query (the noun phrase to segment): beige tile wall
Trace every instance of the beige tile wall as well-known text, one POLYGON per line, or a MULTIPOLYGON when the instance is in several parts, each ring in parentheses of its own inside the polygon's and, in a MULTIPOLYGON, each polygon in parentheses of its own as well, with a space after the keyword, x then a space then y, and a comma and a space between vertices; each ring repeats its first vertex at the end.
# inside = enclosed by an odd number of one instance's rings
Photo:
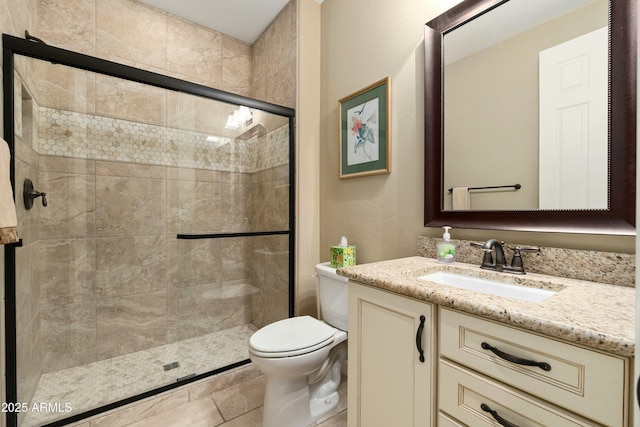
MULTIPOLYGON (((28 312, 19 314, 17 333, 18 339, 22 341, 22 346, 19 345, 18 358, 24 360, 28 365, 32 365, 32 353, 38 354, 39 339, 38 332, 34 326, 39 323, 37 316, 31 317, 32 310, 37 312, 37 302, 31 302, 38 300, 37 293, 31 289, 30 271, 27 267, 23 285, 17 288, 17 300, 26 303, 29 308, 28 312)), ((36 25, 37 17, 37 0, 28 0, 17 2, 13 0, 0 0, 0 25, 0 32, 17 36, 23 37, 26 29, 32 30, 36 25)), ((0 395, 2 402, 6 402, 5 337, 4 332, 5 328, 4 273, 4 250, 0 247, 0 291, 2 295, 2 303, 0 309, 0 369, 2 380, 2 385, 0 389, 0 395)), ((35 367, 36 375, 24 375, 29 371, 25 370, 18 372, 19 377, 18 382, 19 386, 28 393, 34 386, 34 379, 39 375, 38 370, 39 363, 36 359, 35 367)), ((16 163, 16 169, 20 168, 25 172, 31 169, 34 163, 21 161, 16 163)), ((30 263, 30 254, 31 248, 25 247, 26 258, 21 262, 30 263)), ((5 425, 7 416, 3 413, 0 418, 0 424, 5 425)), ((1 102, 0 104, 0 113, 4 112, 1 102)), ((0 131, 5 129, 0 121, 0 131)), ((0 58, 0 66, 4 59, 0 58)), ((0 69, 0 78, 3 73, 0 69)))
POLYGON ((273 22, 261 35, 253 45, 253 52, 252 97, 295 108, 296 100, 296 62, 297 34, 296 30, 297 8, 296 1, 290 1, 283 9, 273 22))
MULTIPOLYGON (((261 172, 261 177, 243 178, 242 173, 225 173, 214 182, 173 179, 171 167, 138 167, 122 172, 123 165, 80 159, 52 159, 33 150, 32 135, 27 123, 24 140, 16 146, 17 183, 30 176, 38 190, 46 184, 50 208, 19 211, 21 236, 26 244, 19 250, 18 323, 19 397, 31 397, 41 372, 179 339, 251 319, 259 326, 287 315, 286 265, 288 245, 286 237, 256 238, 242 244, 235 239, 207 244, 175 240, 167 234, 175 224, 171 216, 175 192, 185 195, 213 185, 218 191, 215 201, 231 197, 248 197, 249 203, 224 207, 224 217, 231 218, 232 228, 271 226, 280 228, 282 221, 273 221, 273 214, 288 209, 282 168, 261 172), (118 215, 114 194, 132 186, 143 191, 150 203, 136 204, 137 213, 116 224, 109 220, 118 215), (211 284, 201 270, 226 274, 224 282, 211 284), (216 304, 225 308, 222 322, 207 317, 216 304), (149 218, 166 223, 164 231, 149 227, 149 218), (143 329, 122 321, 122 313, 131 316, 143 329), (106 275, 107 271, 120 281, 116 286, 106 275), (164 177, 151 175, 154 171, 163 170, 164 177), (220 259, 220 265, 210 265, 210 259, 220 259), (119 172, 107 171, 111 167, 121 168, 119 172), (94 189, 96 197, 86 197, 94 189), (168 209, 155 209, 157 203, 168 209), (191 309, 180 313, 180 306, 191 309), (264 204, 255 201, 264 196, 264 204), (211 294, 222 298, 207 299, 211 294)), ((291 2, 253 46, 129 0, 31 0, 15 5, 13 0, 0 0, 2 31, 22 37, 25 29, 50 44, 286 106, 295 107, 295 2, 291 2)), ((51 74, 49 64, 29 65, 19 60, 17 66, 26 86, 43 93, 32 93, 44 106, 117 118, 133 114, 136 121, 186 130, 206 129, 208 113, 183 115, 185 102, 194 104, 198 113, 204 109, 195 101, 175 96, 159 99, 156 92, 81 71, 51 74), (105 103, 101 94, 121 93, 123 87, 139 96, 116 103, 105 103), (33 82, 41 81, 45 72, 50 83, 43 92, 33 82)), ((191 222, 197 230, 208 218, 195 216, 191 222)), ((207 224, 220 231, 224 220, 213 220, 207 224)), ((34 122, 38 122, 38 108, 34 109, 34 122)))
MULTIPOLYGON (((39 155, 33 150, 34 122, 38 116, 37 109, 28 92, 23 91, 20 77, 16 75, 15 107, 17 116, 22 117, 16 121, 15 157, 16 171, 15 175, 16 191, 16 206, 20 236, 23 240, 23 246, 16 249, 16 271, 21 271, 20 275, 16 274, 16 317, 17 387, 18 395, 30 399, 34 392, 42 371, 41 291, 39 280, 43 277, 36 267, 39 263, 38 243, 40 238, 40 211, 32 208, 29 216, 22 202, 22 184, 26 178, 31 178, 36 189, 40 184, 38 173, 39 165, 39 155)), ((42 202, 38 198, 35 205, 40 207, 42 202)))
MULTIPOLYGON (((39 238, 34 247, 33 280, 40 288, 43 359, 43 372, 49 372, 252 322, 251 295, 261 289, 256 282, 255 266, 280 254, 281 271, 270 279, 287 282, 287 247, 280 244, 275 251, 261 245, 260 241, 241 238, 218 240, 176 240, 176 234, 285 229, 288 225, 288 166, 252 174, 199 170, 141 164, 61 158, 43 155, 40 160, 39 190, 47 192, 49 204, 45 210, 37 206, 22 217, 27 217, 39 210, 39 238), (223 295, 238 293, 231 300, 223 295)), ((258 319, 286 316, 286 285, 284 293, 275 294, 285 303, 267 305, 279 307, 270 314, 256 314, 258 319)), ((266 269, 273 276, 279 269, 266 269)), ((270 288, 268 301, 275 298, 270 288)))

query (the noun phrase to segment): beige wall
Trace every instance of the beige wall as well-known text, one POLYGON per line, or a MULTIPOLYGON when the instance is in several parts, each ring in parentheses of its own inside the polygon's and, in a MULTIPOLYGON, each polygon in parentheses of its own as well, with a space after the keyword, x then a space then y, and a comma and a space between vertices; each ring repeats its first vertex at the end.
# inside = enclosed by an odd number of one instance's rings
MULTIPOLYGON (((423 228, 423 98, 424 24, 450 7, 452 2, 444 0, 406 0, 400 8, 395 1, 377 1, 374 7, 364 0, 325 0, 322 6, 322 85, 320 151, 320 260, 328 261, 328 247, 339 241, 342 234, 357 246, 358 263, 415 255, 418 235, 442 236, 442 229, 423 228), (342 180, 338 179, 337 103, 339 99, 386 76, 391 77, 391 116, 392 170, 390 174, 342 180)), ((522 233, 498 231, 453 229, 451 237, 479 241, 494 238, 525 244, 634 253, 634 237, 581 235, 557 233, 522 233)))
POLYGON ((296 314, 305 314, 316 315, 316 287, 314 266, 322 259, 319 252, 320 244, 320 164, 318 160, 320 156, 320 108, 321 90, 320 86, 321 6, 316 0, 298 0, 298 49, 297 80, 298 84, 297 97, 296 138, 297 159, 296 194, 297 198, 296 217, 297 236, 296 251, 296 314))
POLYGON ((417 236, 424 233, 423 222, 423 111, 424 23, 450 7, 454 2, 443 0, 405 0, 401 4, 389 0, 372 3, 364 0, 325 0, 322 5, 322 79, 320 161, 321 226, 320 253, 321 260, 328 261, 329 246, 337 244, 343 234, 357 247, 357 262, 361 263, 412 255, 416 255, 417 236), (387 174, 339 180, 338 175, 338 130, 337 126, 338 100, 387 76, 390 77, 391 174, 387 174))

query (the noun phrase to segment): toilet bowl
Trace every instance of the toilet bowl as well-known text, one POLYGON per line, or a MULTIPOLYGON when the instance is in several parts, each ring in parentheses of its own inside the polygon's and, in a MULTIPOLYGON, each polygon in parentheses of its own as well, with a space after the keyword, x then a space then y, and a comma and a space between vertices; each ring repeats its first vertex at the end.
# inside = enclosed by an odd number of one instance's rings
POLYGON ((346 330, 347 292, 348 279, 338 275, 327 263, 316 266, 320 307, 324 322, 307 315, 281 320, 263 327, 252 335, 249 341, 249 351, 251 360, 266 376, 266 387, 262 423, 263 427, 300 427, 307 426, 331 411, 338 405, 339 399, 337 390, 341 379, 341 368, 347 357, 347 334, 346 330))

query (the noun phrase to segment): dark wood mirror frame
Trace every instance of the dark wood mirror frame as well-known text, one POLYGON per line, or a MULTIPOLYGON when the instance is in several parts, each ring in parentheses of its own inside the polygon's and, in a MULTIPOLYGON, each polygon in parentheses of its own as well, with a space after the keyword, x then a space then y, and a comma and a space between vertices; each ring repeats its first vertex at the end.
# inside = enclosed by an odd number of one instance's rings
POLYGON ((534 210, 511 211, 503 210, 489 211, 443 211, 443 104, 443 35, 461 24, 504 3, 509 0, 466 0, 425 24, 425 126, 424 227, 437 227, 448 225, 459 228, 523 231, 621 235, 635 235, 636 173, 636 79, 637 55, 636 0, 609 0, 609 53, 609 210, 534 210))

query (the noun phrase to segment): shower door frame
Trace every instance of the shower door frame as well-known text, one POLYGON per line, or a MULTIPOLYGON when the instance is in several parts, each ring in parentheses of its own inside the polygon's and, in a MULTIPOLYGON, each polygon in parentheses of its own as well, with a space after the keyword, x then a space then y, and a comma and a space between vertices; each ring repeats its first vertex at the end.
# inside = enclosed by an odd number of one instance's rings
MULTIPOLYGON (((288 317, 294 316, 295 285, 295 109, 258 100, 187 81, 102 59, 5 34, 3 34, 3 83, 4 93, 3 104, 4 138, 8 144, 11 156, 10 169, 10 179, 16 200, 15 165, 14 56, 19 55, 67 66, 109 76, 236 105, 241 105, 289 118, 289 227, 285 230, 229 233, 199 234, 178 234, 177 239, 207 239, 216 238, 288 235, 289 256, 288 283, 288 317)), ((6 401, 8 408, 12 402, 18 405, 17 382, 16 290, 16 257, 15 250, 22 245, 22 239, 16 244, 5 245, 4 265, 5 293, 6 401)), ((190 377, 152 390, 47 424, 47 426, 62 426, 149 397, 248 363, 249 358, 225 367, 190 377)), ((6 412, 7 427, 17 427, 18 412, 6 412)))

